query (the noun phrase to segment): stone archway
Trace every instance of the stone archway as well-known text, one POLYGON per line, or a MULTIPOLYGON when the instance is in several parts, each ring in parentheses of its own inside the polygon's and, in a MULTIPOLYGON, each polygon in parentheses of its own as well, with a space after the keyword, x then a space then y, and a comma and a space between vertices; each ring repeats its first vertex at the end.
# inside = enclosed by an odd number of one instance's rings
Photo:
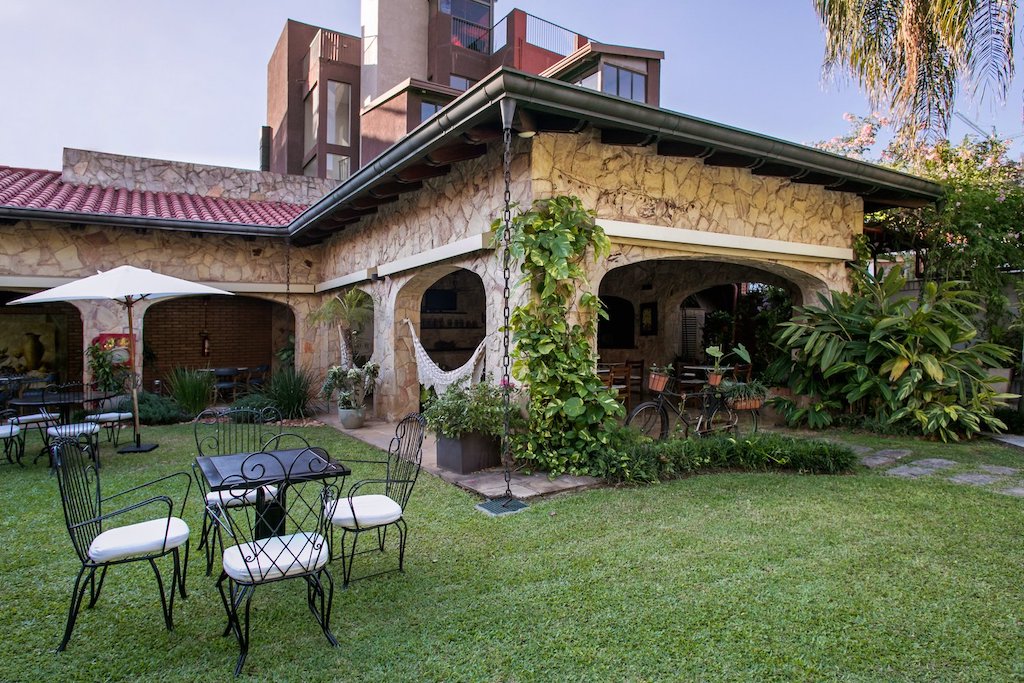
POLYGON ((815 274, 781 263, 736 257, 665 255, 623 263, 625 252, 620 252, 611 259, 610 267, 601 276, 598 291, 601 297, 619 297, 630 302, 638 312, 645 311, 657 321, 655 328, 637 334, 635 347, 628 349, 598 349, 602 360, 615 361, 637 358, 661 364, 672 362, 684 353, 686 326, 684 303, 698 293, 710 298, 715 288, 736 286, 740 283, 759 283, 785 289, 797 305, 812 298, 817 292, 828 291, 826 281, 815 274))

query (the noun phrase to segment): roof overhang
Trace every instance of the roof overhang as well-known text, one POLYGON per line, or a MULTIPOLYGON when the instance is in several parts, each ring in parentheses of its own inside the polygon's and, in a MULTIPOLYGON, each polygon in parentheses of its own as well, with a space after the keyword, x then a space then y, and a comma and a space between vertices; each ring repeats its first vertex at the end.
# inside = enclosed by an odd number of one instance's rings
POLYGON ((698 158, 706 165, 744 168, 756 175, 777 177, 863 197, 866 212, 893 207, 919 207, 938 201, 944 192, 939 184, 908 174, 763 135, 619 98, 570 84, 501 67, 418 127, 294 220, 287 231, 298 244, 318 242, 377 211, 377 206, 395 201, 401 193, 419 190, 424 179, 446 175, 452 164, 484 155, 488 142, 501 139, 500 100, 515 99, 518 110, 514 129, 532 132, 578 132, 587 128, 599 130, 603 144, 634 146, 656 145, 658 155, 698 158))

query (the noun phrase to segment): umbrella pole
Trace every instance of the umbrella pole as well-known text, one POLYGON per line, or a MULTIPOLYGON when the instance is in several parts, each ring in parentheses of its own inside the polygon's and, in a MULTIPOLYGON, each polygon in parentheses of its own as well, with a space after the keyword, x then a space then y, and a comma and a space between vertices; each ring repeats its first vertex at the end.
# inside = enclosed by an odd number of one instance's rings
POLYGON ((126 302, 129 332, 129 364, 131 375, 133 414, 133 432, 134 442, 132 446, 123 447, 117 451, 121 453, 148 452, 156 448, 158 444, 141 444, 140 421, 138 399, 138 385, 140 381, 136 369, 136 348, 133 319, 133 300, 129 298, 126 302))

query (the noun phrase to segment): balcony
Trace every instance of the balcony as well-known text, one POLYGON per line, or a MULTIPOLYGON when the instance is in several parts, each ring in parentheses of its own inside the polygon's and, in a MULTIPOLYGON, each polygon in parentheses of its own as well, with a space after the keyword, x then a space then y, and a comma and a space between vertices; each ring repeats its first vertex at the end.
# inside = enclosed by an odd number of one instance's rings
POLYGON ((452 17, 452 30, 451 41, 453 45, 463 47, 486 55, 491 53, 490 47, 491 32, 488 28, 457 17, 452 17))
POLYGON ((496 23, 491 32, 491 54, 496 53, 508 45, 511 38, 523 36, 526 44, 565 57, 589 41, 586 37, 565 28, 519 10, 514 10, 496 23))

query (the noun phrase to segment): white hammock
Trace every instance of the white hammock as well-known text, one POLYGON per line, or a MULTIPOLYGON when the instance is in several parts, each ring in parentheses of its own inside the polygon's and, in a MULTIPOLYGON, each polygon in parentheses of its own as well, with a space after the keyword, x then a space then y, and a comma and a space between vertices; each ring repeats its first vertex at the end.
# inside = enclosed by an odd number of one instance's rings
POLYGON ((416 360, 418 380, 420 384, 428 388, 433 388, 438 395, 444 393, 449 386, 466 377, 471 377, 471 383, 479 382, 482 376, 483 367, 481 362, 487 339, 482 340, 468 361, 463 365, 455 370, 447 371, 442 370, 431 358, 420 342, 413 325, 409 319, 405 319, 411 333, 416 360))

